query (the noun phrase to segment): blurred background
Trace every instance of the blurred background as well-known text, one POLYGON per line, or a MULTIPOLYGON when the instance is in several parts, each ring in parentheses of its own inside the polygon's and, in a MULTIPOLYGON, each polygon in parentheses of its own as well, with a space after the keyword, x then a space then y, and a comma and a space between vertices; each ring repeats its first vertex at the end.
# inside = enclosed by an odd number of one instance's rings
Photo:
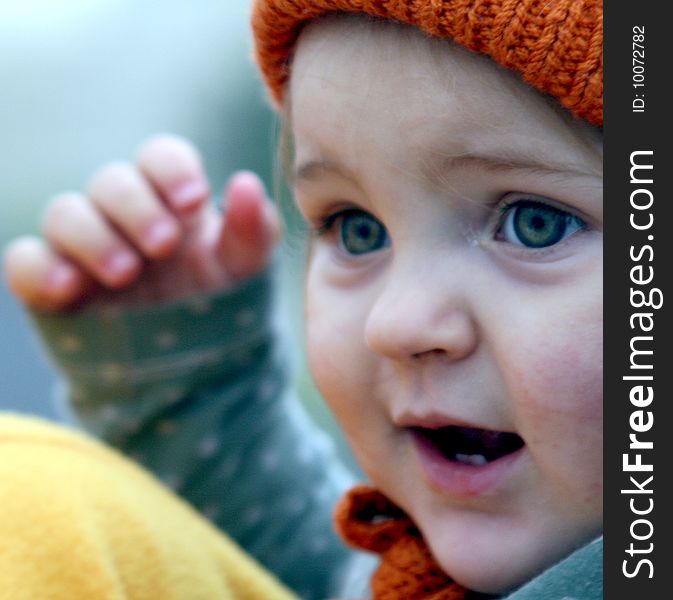
MULTIPOLYGON (((50 197, 63 190, 82 189, 94 169, 107 161, 132 158, 140 142, 149 135, 170 130, 191 139, 202 151, 214 190, 219 192, 234 169, 253 169, 263 177, 269 190, 275 189, 273 167, 278 126, 268 104, 252 60, 248 0, 0 0, 0 243, 3 247, 15 235, 38 232, 40 213, 50 197)), ((9 293, 3 280, 0 290, 0 315, 2 326, 0 341, 0 410, 22 411, 59 420, 51 398, 55 376, 31 331, 28 318, 9 293)), ((301 334, 301 252, 285 252, 285 291, 289 316, 297 333, 301 334)), ((312 414, 334 434, 332 419, 312 387, 301 354, 296 361, 297 382, 312 414)))

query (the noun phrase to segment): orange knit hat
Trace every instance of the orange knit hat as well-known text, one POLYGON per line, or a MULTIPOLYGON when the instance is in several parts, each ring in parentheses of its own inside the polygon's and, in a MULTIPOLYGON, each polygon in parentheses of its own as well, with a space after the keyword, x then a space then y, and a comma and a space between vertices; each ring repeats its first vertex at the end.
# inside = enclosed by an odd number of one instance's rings
POLYGON ((471 50, 486 54, 503 66, 519 72, 527 82, 541 92, 553 96, 577 116, 595 125, 603 125, 603 15, 602 0, 254 0, 252 23, 256 46, 256 58, 274 101, 282 104, 293 49, 302 27, 308 21, 332 12, 357 12, 410 24, 435 37, 448 38, 471 50))

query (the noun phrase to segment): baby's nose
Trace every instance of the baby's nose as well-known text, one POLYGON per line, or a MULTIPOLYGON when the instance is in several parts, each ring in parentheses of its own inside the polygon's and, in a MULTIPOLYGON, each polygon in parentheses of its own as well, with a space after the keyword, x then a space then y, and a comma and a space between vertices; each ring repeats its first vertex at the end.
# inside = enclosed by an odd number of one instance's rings
POLYGON ((438 353, 452 360, 460 360, 472 354, 478 343, 477 325, 466 296, 457 285, 448 291, 444 285, 433 285, 433 281, 423 277, 421 272, 391 275, 369 312, 365 328, 365 339, 368 346, 374 351, 395 360, 404 360, 438 353))

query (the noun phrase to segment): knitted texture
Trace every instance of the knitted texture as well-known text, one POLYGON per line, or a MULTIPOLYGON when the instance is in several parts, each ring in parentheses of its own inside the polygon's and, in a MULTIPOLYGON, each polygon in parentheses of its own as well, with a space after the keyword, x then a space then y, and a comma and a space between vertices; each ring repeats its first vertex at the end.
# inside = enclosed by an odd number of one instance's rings
POLYGON ((519 72, 524 80, 541 92, 552 96, 577 116, 595 125, 603 125, 603 15, 602 0, 255 0, 252 17, 256 58, 273 99, 278 105, 282 105, 293 49, 303 25, 316 18, 334 12, 364 13, 376 17, 388 18, 415 26, 430 35, 440 38, 448 38, 473 51, 486 54, 502 66, 519 72))
POLYGON ((362 485, 352 489, 340 502, 335 513, 335 521, 338 532, 346 542, 360 549, 380 554, 381 562, 371 581, 373 600, 475 600, 487 597, 470 591, 454 582, 444 573, 431 554, 419 531, 408 516, 385 496, 373 488, 362 485))

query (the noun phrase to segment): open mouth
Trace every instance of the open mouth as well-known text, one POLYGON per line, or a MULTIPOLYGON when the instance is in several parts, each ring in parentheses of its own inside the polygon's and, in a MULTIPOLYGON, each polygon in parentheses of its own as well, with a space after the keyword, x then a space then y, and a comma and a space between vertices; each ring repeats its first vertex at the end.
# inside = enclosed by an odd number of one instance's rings
POLYGON ((515 433, 456 426, 448 426, 435 429, 419 427, 412 427, 412 432, 426 444, 430 445, 444 457, 450 461, 476 467, 485 465, 513 453, 522 448, 525 444, 522 438, 515 433))

